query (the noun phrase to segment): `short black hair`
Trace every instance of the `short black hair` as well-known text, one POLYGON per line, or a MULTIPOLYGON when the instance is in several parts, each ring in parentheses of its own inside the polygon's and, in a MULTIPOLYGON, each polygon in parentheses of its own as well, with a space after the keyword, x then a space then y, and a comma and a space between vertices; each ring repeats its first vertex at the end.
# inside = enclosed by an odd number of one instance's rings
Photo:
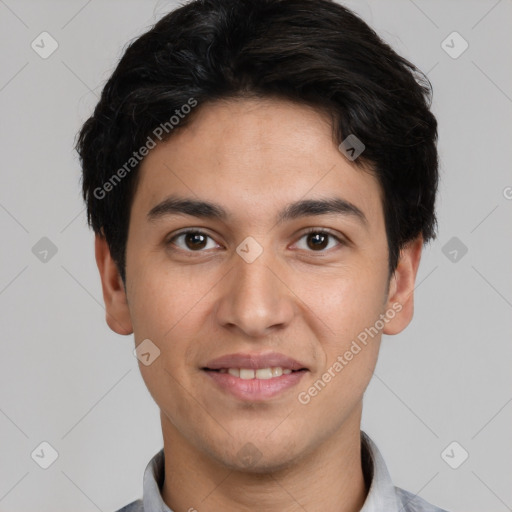
POLYGON ((390 275, 396 268, 403 246, 421 234, 425 243, 436 236, 435 198, 438 186, 437 122, 431 111, 432 88, 428 78, 406 59, 400 56, 361 19, 342 5, 330 0, 194 0, 165 15, 148 31, 130 43, 105 86, 93 114, 82 126, 76 144, 83 171, 82 187, 89 226, 106 239, 121 276, 125 283, 125 255, 131 206, 141 157, 137 151, 158 135, 158 142, 166 140, 193 120, 202 105, 224 99, 273 97, 312 106, 331 117, 334 141, 339 144, 351 134, 365 145, 364 151, 353 163, 375 174, 381 186, 389 252, 388 265, 390 275))

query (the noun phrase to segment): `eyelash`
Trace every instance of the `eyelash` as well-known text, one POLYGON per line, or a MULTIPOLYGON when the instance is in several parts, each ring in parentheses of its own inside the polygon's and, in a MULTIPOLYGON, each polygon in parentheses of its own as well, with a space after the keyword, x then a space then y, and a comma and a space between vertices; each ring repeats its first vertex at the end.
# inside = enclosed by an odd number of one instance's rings
MULTIPOLYGON (((326 235, 334 239, 338 242, 339 246, 343 246, 347 244, 343 239, 335 235, 328 230, 324 228, 308 228, 303 233, 299 239, 300 240, 308 235, 312 233, 326 235)), ((173 242, 179 237, 190 233, 203 235, 213 240, 211 236, 205 232, 199 229, 192 228, 188 228, 181 231, 170 238, 166 243, 167 246, 175 245, 173 242)), ((198 253, 202 253, 208 251, 204 249, 195 251, 178 247, 177 251, 178 250, 191 254, 198 253)), ((310 250, 306 252, 317 253, 322 254, 332 249, 324 249, 317 251, 310 250)))

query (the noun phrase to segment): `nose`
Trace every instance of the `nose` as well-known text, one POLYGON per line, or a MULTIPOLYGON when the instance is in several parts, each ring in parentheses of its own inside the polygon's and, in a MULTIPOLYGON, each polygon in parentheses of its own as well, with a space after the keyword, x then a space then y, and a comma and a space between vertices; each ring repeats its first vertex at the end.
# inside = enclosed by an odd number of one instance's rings
POLYGON ((285 276, 269 250, 265 250, 255 261, 249 263, 236 254, 234 258, 234 266, 225 276, 220 284, 221 294, 215 309, 217 321, 221 326, 243 334, 247 337, 258 338, 284 328, 290 324, 294 314, 293 292, 287 287, 285 276))

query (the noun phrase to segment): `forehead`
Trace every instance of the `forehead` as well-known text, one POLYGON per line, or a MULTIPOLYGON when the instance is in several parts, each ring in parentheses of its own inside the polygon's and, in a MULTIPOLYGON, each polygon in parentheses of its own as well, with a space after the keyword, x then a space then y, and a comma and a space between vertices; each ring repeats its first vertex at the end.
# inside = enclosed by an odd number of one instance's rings
POLYGON ((327 116, 311 107, 281 100, 267 98, 220 101, 198 106, 193 119, 186 127, 173 133, 169 139, 153 148, 142 162, 133 208, 148 211, 170 195, 199 198, 224 205, 229 212, 236 211, 255 221, 281 209, 282 205, 302 199, 338 196, 354 204, 369 217, 381 214, 382 207, 380 186, 373 174, 354 165, 339 150, 332 136, 332 127, 327 116))

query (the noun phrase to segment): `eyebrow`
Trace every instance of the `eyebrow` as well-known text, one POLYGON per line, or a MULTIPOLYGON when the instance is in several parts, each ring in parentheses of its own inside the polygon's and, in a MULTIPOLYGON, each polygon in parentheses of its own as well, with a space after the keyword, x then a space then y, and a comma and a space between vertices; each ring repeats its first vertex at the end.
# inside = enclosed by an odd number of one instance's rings
MULTIPOLYGON (((307 216, 314 216, 330 214, 342 215, 352 217, 367 227, 368 221, 363 211, 349 201, 336 197, 322 199, 307 199, 288 204, 278 213, 276 220, 277 224, 287 221, 307 216)), ((153 221, 166 216, 183 214, 201 218, 221 220, 225 221, 230 218, 230 214, 221 206, 213 202, 177 196, 169 196, 150 210, 147 215, 149 221, 153 221)))

